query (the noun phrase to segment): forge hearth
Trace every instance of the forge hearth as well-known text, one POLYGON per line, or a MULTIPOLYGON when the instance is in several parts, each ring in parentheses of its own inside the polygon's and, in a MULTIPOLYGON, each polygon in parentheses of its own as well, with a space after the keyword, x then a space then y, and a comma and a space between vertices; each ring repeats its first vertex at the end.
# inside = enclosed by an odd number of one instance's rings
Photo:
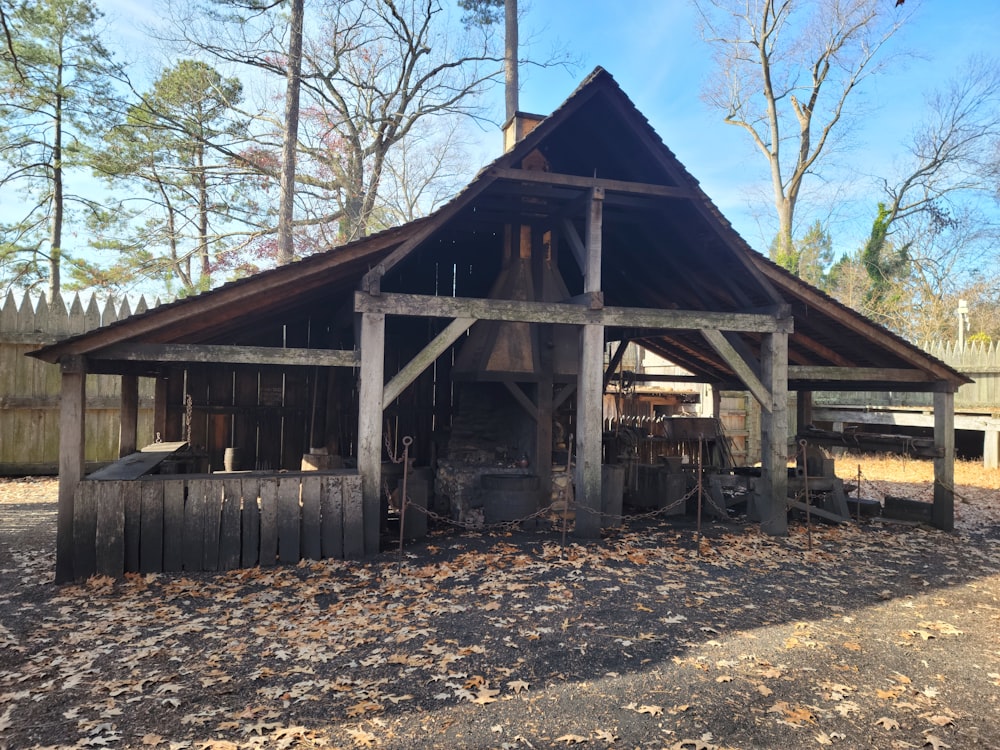
POLYGON ((501 383, 489 382, 456 383, 456 409, 449 438, 437 463, 436 493, 453 519, 463 523, 481 523, 496 516, 496 508, 487 513, 484 509, 485 494, 495 488, 484 489, 482 476, 537 476, 538 468, 534 466, 536 429, 534 421, 501 383))

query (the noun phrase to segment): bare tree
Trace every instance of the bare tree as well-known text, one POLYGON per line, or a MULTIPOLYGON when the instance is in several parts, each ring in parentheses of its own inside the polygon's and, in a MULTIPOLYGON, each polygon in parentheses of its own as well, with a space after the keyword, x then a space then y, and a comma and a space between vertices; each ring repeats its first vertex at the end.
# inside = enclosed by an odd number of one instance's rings
POLYGON ((872 283, 866 304, 873 308, 884 308, 882 297, 890 288, 894 269, 906 269, 907 274, 921 277, 920 299, 943 298, 945 288, 954 288, 962 274, 983 268, 984 259, 996 263, 996 253, 992 248, 997 228, 995 214, 979 208, 995 201, 994 157, 1000 144, 1000 64, 995 60, 975 57, 951 81, 928 96, 925 118, 913 132, 908 157, 893 180, 884 177, 880 180, 884 198, 861 258, 872 283))
POLYGON ((281 177, 280 186, 280 201, 278 225, 278 263, 283 265, 292 261, 294 257, 294 239, 293 232, 296 162, 298 139, 304 9, 304 0, 291 0, 291 13, 289 23, 289 49, 287 65, 287 73, 281 177))
POLYGON ((905 17, 901 8, 883 0, 695 0, 702 18, 703 37, 715 48, 716 73, 705 91, 705 99, 724 113, 725 122, 744 128, 769 165, 774 204, 779 228, 775 260, 795 273, 799 262, 793 241, 796 207, 808 175, 818 173, 824 155, 845 115, 852 93, 884 64, 883 46, 899 29, 905 17))
MULTIPOLYGON (((297 237, 297 253, 365 236, 379 205, 381 187, 389 155, 421 121, 458 115, 480 117, 481 108, 476 96, 503 74, 503 53, 500 43, 483 26, 449 23, 448 8, 437 0, 319 0, 309 6, 310 20, 303 44, 298 148, 295 178, 296 228, 307 234, 297 237)), ((196 7, 194 15, 177 14, 175 43, 187 44, 220 61, 250 66, 273 75, 272 82, 287 75, 284 25, 270 13, 236 20, 213 5, 196 7)), ((256 165, 265 178, 278 182, 281 146, 286 124, 268 113, 269 100, 256 112, 247 114, 256 121, 257 142, 254 148, 231 157, 256 165)))

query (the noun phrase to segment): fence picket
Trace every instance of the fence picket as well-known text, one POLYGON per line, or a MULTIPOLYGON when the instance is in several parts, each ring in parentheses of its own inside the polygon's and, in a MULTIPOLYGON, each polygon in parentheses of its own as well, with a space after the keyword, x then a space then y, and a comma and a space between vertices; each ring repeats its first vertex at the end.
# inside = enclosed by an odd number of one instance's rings
POLYGON ((268 481, 262 481, 260 488, 260 545, 259 562, 262 567, 275 565, 277 560, 278 540, 277 524, 278 506, 278 479, 274 478, 268 481))
POLYGON ((242 523, 241 546, 241 567, 246 568, 252 567, 258 563, 260 546, 261 531, 260 527, 261 519, 259 500, 261 480, 251 477, 244 477, 242 484, 243 503, 241 519, 242 523))
POLYGON ((164 568, 164 482, 158 480, 140 481, 141 491, 141 533, 139 571, 143 573, 161 572, 164 568))
POLYGON ((73 528, 74 540, 73 568, 74 578, 83 579, 93 576, 96 571, 97 492, 99 483, 91 482, 82 482, 77 488, 75 495, 73 528))
POLYGON ((96 548, 95 565, 97 574, 114 577, 121 577, 125 570, 125 540, 126 510, 122 481, 97 482, 95 544, 96 548))
POLYGON ((300 538, 300 526, 301 522, 300 501, 301 484, 298 477, 285 476, 278 479, 278 517, 277 521, 278 541, 278 560, 283 563, 296 563, 300 558, 301 553, 300 538))
POLYGON ((163 551, 163 571, 181 571, 183 567, 184 507, 185 484, 184 480, 165 480, 163 484, 163 536, 164 540, 163 551))
POLYGON ((228 478, 222 481, 224 495, 222 504, 219 559, 219 570, 232 570, 240 567, 241 557, 241 505, 243 496, 240 478, 228 478))
POLYGON ((126 572, 138 572, 140 564, 140 549, 142 505, 141 488, 137 482, 122 482, 122 488, 125 518, 124 533, 124 564, 126 572))
POLYGON ((320 502, 321 490, 321 477, 317 475, 302 476, 301 485, 302 507, 301 536, 301 556, 306 559, 315 560, 321 559, 321 506, 320 502))
POLYGON ((203 569, 204 543, 204 533, 206 498, 209 488, 209 482, 205 480, 191 480, 188 484, 188 492, 184 508, 183 537, 183 566, 185 571, 199 571, 203 569))
POLYGON ((324 558, 333 558, 338 559, 343 557, 343 504, 342 499, 344 483, 340 477, 325 475, 321 481, 321 553, 324 558))

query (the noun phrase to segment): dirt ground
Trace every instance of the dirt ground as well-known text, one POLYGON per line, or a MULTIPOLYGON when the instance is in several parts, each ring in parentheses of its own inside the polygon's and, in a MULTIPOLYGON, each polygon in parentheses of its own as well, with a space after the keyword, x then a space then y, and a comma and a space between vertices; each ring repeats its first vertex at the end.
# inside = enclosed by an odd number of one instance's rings
MULTIPOLYGON (((57 587, 53 584, 55 483, 51 478, 0 482, 0 748, 138 748, 232 750, 239 748, 668 748, 682 750, 737 748, 1000 748, 1000 473, 960 463, 956 471, 956 532, 880 520, 835 527, 794 521, 788 538, 769 538, 741 519, 704 524, 700 538, 690 518, 634 522, 594 543, 564 545, 558 531, 500 534, 436 531, 425 541, 366 563, 326 562, 222 574, 136 576, 57 587)), ((841 458, 837 468, 846 479, 862 470, 862 495, 875 498, 885 493, 930 499, 932 473, 928 462, 841 458)))

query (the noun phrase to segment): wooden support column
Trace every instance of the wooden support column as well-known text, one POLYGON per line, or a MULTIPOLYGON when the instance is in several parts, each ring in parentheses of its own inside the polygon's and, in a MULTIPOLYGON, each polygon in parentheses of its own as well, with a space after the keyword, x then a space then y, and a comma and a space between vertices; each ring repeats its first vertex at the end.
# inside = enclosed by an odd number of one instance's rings
POLYGON ((138 376, 132 375, 122 375, 120 386, 120 424, 119 457, 125 457, 137 451, 138 397, 138 376))
POLYGON ((85 437, 86 365, 84 357, 73 356, 62 359, 60 363, 62 372, 61 383, 59 432, 59 485, 58 489, 56 583, 68 582, 74 580, 74 500, 77 487, 84 475, 85 437))
MULTIPOLYGON (((580 346, 580 363, 578 380, 575 491, 576 506, 575 536, 586 539, 599 538, 601 525, 603 410, 603 381, 604 326, 600 324, 587 324, 582 327, 580 346)), ((603 189, 595 188, 591 193, 587 214, 585 239, 586 253, 586 272, 584 280, 584 293, 600 292, 603 212, 603 189)))
POLYGON ((987 428, 984 432, 984 446, 983 450, 984 460, 984 468, 991 469, 1000 468, 1000 430, 987 428))
POLYGON ((934 439, 936 454, 934 461, 934 488, 932 514, 932 522, 935 527, 947 531, 954 530, 954 470, 955 448, 954 409, 954 393, 950 390, 934 392, 934 439))
POLYGON ((156 378, 154 389, 153 434, 154 441, 167 441, 167 406, 168 404, 169 382, 162 371, 156 378))
POLYGON ((770 405, 761 404, 761 452, 762 460, 761 483, 758 496, 762 532, 773 535, 787 535, 787 453, 788 449, 787 370, 788 334, 780 332, 763 335, 761 350, 762 379, 765 386, 770 392, 770 405))
POLYGON ((385 334, 385 315, 381 313, 365 313, 361 315, 360 338, 361 353, 357 463, 362 483, 362 496, 365 557, 378 554, 381 517, 381 484, 382 440, 385 334))
POLYGON ((812 409, 813 395, 812 391, 798 391, 796 403, 796 432, 800 433, 808 427, 812 422, 812 409))

